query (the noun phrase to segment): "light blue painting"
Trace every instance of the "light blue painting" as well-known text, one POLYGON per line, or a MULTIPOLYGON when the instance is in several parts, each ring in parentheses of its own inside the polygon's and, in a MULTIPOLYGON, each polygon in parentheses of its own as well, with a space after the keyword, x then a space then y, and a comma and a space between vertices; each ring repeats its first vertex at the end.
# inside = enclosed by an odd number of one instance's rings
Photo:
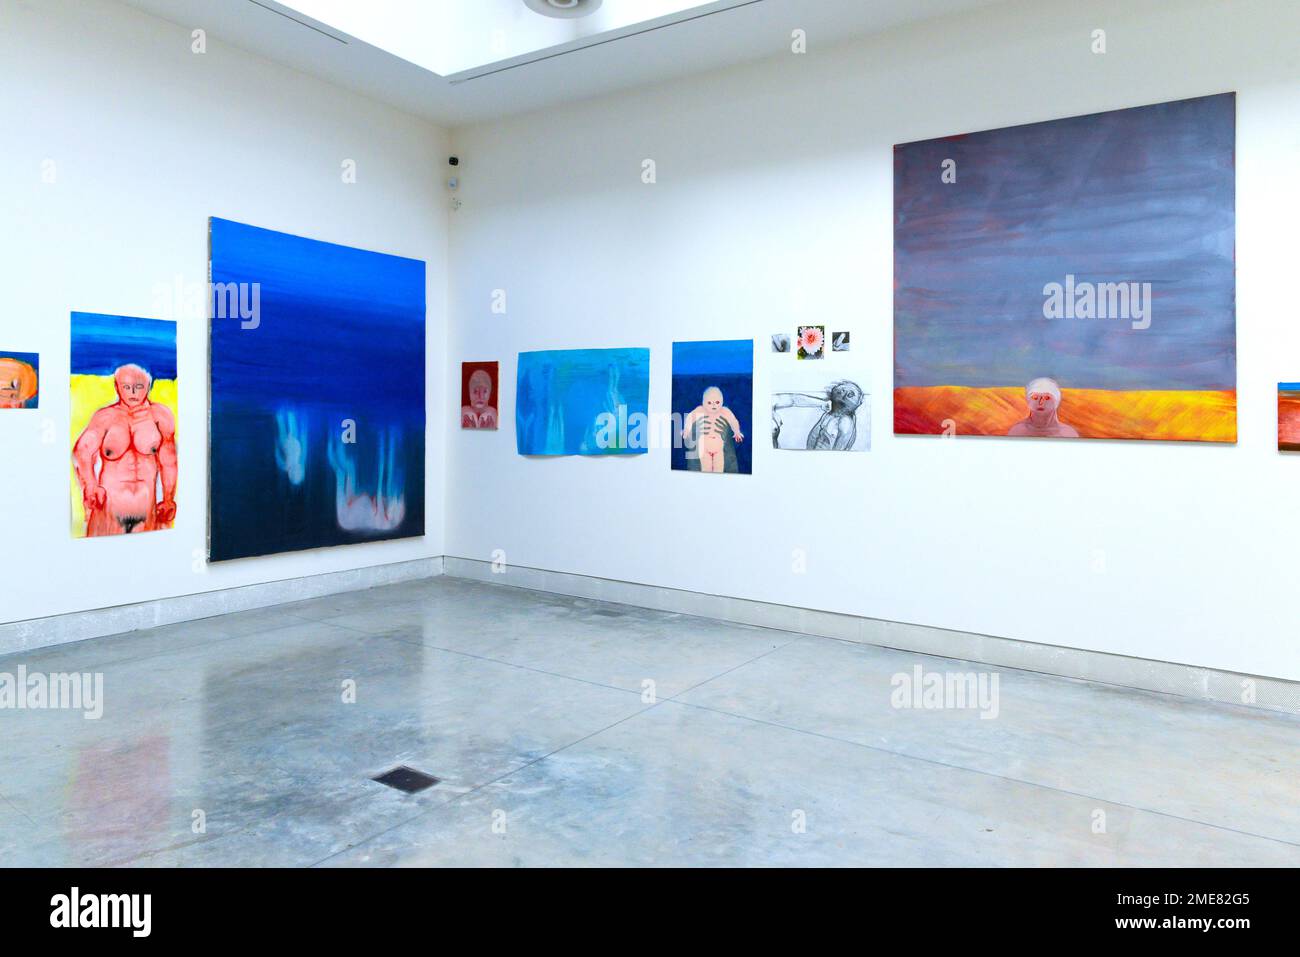
POLYGON ((644 424, 648 417, 649 377, 649 350, 642 348, 555 350, 519 353, 517 376, 516 419, 517 451, 522 455, 589 455, 638 454, 646 452, 644 424))

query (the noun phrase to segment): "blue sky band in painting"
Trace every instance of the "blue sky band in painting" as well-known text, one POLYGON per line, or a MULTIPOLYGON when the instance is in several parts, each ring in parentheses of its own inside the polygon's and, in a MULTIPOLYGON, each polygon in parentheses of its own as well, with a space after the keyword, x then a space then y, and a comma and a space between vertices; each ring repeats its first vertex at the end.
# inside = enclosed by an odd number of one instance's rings
POLYGON ((1300 391, 1300 382, 1294 382, 1290 383, 1279 383, 1279 391, 1284 391, 1288 392, 1295 391, 1300 391))
POLYGON ((1107 389, 1228 390, 1236 387, 1235 314, 1235 95, 1230 93, 905 144, 895 146, 895 386, 1012 386, 1049 374, 1068 387, 1107 389), (1146 330, 1112 319, 1045 319, 1044 285, 1065 282, 1070 275, 1078 282, 1150 282, 1152 323, 1146 330), (955 161, 955 183, 940 180, 945 160, 955 161))
POLYGON ((257 288, 255 321, 216 316, 211 320, 210 493, 210 560, 217 561, 328 546, 423 535, 425 511, 425 264, 418 260, 382 254, 213 218, 209 223, 211 282, 257 288))
POLYGON ((135 364, 145 368, 154 379, 167 380, 177 379, 176 341, 177 324, 171 321, 77 312, 71 313, 71 375, 111 375, 122 365, 135 364))
POLYGON ((250 359, 254 367, 276 372, 274 380, 255 375, 245 377, 245 386, 277 399, 314 402, 321 397, 323 383, 332 382, 345 389, 354 369, 367 370, 364 387, 372 403, 423 420, 424 405, 413 403, 413 383, 423 383, 425 364, 423 321, 425 297, 425 263, 418 261, 295 236, 216 218, 211 219, 212 283, 259 283, 262 314, 256 329, 244 329, 238 317, 212 320, 212 341, 224 347, 211 352, 212 372, 218 381, 250 359), (421 317, 417 331, 412 316, 417 308, 421 317))
POLYGON ((739 340, 720 340, 673 342, 673 374, 691 375, 696 374, 753 374, 753 339, 739 340))

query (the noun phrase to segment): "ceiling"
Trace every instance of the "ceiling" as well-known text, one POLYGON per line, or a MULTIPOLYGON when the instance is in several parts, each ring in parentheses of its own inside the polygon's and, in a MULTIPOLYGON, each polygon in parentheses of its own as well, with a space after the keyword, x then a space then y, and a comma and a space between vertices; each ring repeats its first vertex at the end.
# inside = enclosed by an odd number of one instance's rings
POLYGON ((789 52, 793 29, 805 31, 809 51, 911 22, 990 5, 998 0, 717 0, 703 3, 673 0, 604 0, 599 12, 580 28, 534 14, 519 0, 353 0, 134 0, 121 1, 189 29, 203 27, 209 36, 452 128, 789 52), (380 11, 379 19, 358 18, 356 10, 380 11), (646 6, 664 15, 643 20, 646 6), (309 10, 334 22, 314 20, 301 11, 309 10))

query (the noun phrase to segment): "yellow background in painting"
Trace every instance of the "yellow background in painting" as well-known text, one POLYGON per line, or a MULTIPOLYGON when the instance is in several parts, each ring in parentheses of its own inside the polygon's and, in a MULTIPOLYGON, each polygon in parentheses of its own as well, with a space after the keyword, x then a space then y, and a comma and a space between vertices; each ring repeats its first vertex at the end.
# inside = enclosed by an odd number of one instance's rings
MULTIPOLYGON (((71 450, 94 413, 101 408, 112 405, 118 401, 113 375, 89 375, 79 374, 71 376, 71 450)), ((154 380, 150 393, 150 400, 171 409, 179 431, 177 380, 154 380)), ((70 461, 71 498, 72 512, 72 533, 75 538, 85 537, 85 515, 80 485, 70 461)))

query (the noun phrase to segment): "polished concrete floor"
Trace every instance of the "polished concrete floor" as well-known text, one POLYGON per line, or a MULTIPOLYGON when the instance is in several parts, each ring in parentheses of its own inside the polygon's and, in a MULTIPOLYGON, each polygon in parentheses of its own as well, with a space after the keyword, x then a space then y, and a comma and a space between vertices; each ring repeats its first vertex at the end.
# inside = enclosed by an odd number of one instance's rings
POLYGON ((990 671, 962 662, 442 577, 0 658, 0 671, 103 673, 105 715, 92 721, 73 711, 0 710, 0 865, 274 866, 505 865, 1300 865, 1300 718, 1001 669, 996 718, 969 708, 894 708, 891 680, 898 674, 990 671), (430 790, 406 795, 370 779, 401 763, 441 778, 430 790))

